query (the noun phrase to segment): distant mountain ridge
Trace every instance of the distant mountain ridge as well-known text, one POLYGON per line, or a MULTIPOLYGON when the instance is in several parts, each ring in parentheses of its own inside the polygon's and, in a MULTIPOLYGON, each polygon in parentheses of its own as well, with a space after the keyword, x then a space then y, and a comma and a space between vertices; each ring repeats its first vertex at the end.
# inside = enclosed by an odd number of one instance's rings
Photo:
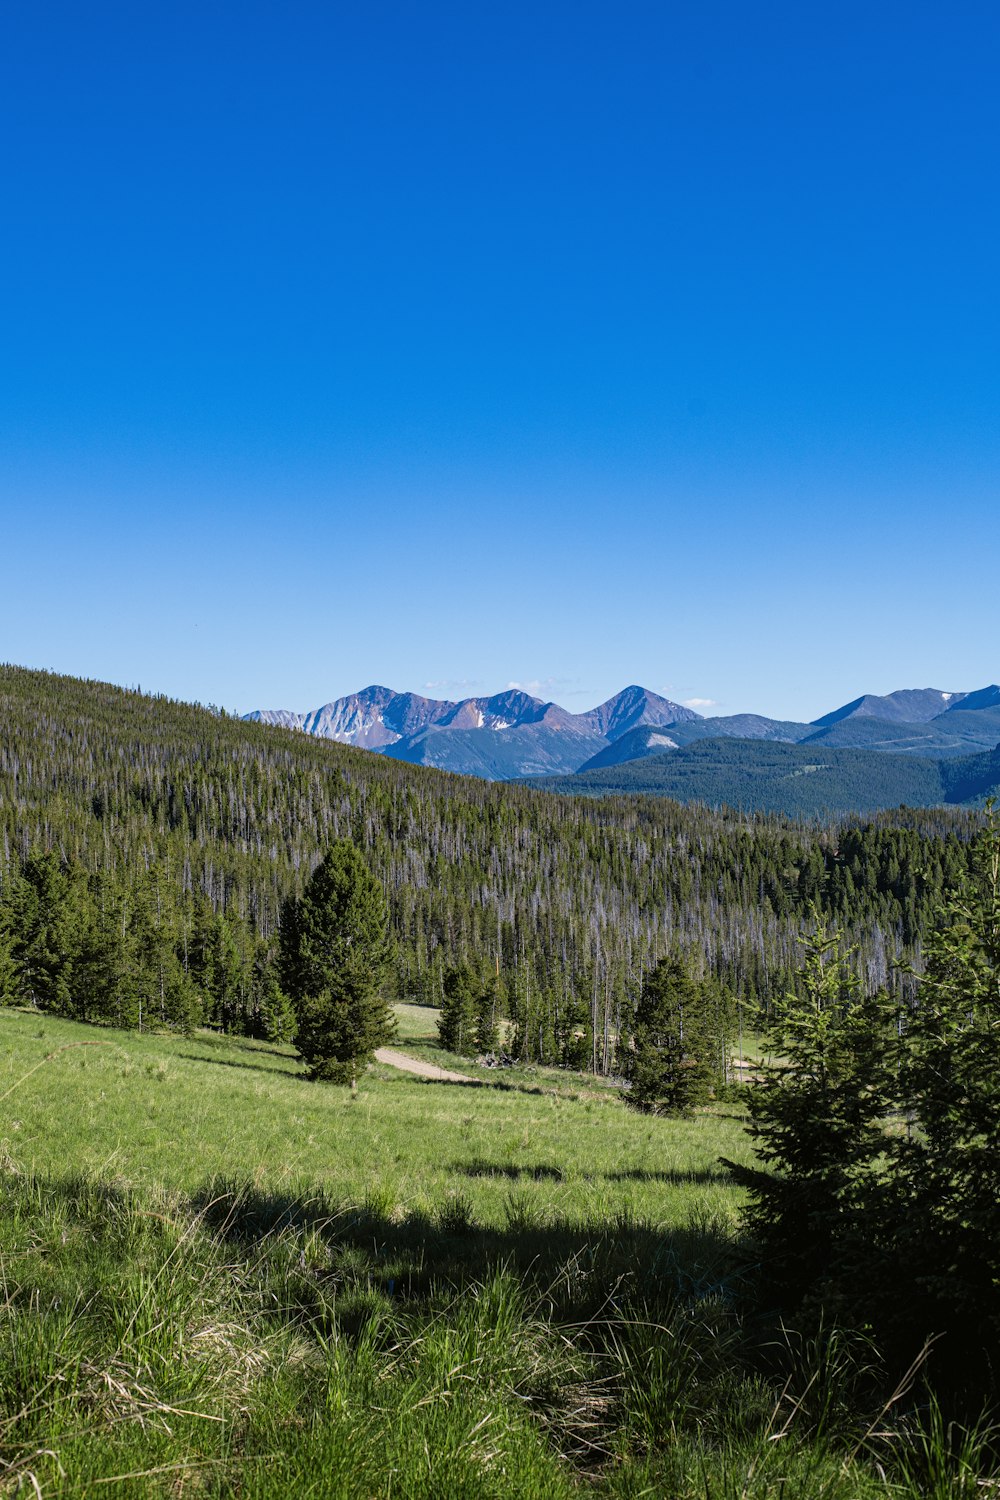
POLYGON ((860 717, 910 724, 927 722, 956 707, 971 695, 965 693, 945 692, 934 689, 904 689, 882 696, 867 694, 814 721, 816 728, 825 728, 849 718, 860 717))
POLYGON ((492 779, 510 779, 526 775, 566 774, 575 771, 597 751, 641 725, 658 725, 700 721, 699 713, 633 684, 593 709, 578 714, 514 688, 486 697, 475 697, 457 701, 431 699, 374 685, 301 715, 285 710, 257 710, 244 716, 248 720, 285 727, 385 754, 393 758, 492 779))
POLYGON ((406 761, 493 780, 566 775, 621 765, 719 738, 811 745, 935 759, 959 757, 994 748, 1000 741, 1000 685, 993 684, 970 693, 931 688, 898 690, 886 695, 865 694, 809 723, 777 720, 752 713, 709 717, 633 683, 596 707, 578 714, 513 687, 497 694, 457 700, 437 700, 375 684, 300 715, 288 710, 257 710, 244 716, 248 720, 290 728, 406 761))

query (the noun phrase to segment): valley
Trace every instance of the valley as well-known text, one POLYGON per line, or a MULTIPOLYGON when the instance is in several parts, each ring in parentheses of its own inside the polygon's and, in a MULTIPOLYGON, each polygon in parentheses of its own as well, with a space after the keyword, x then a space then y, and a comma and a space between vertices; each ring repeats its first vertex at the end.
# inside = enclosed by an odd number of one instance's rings
MULTIPOLYGON (((693 763, 698 783, 678 790, 684 802, 620 786, 614 796, 558 796, 536 783, 517 785, 449 775, 324 740, 97 683, 0 668, 0 836, 4 852, 0 908, 16 924, 14 874, 40 849, 60 851, 63 868, 33 867, 34 890, 44 886, 67 936, 46 991, 67 1015, 134 1026, 151 1013, 166 1025, 201 1024, 262 1037, 267 1030, 279 915, 329 841, 348 835, 364 853, 387 893, 396 945, 390 984, 393 999, 438 1003, 447 970, 464 962, 495 987, 518 1053, 541 1064, 570 1060, 576 1048, 605 1066, 605 1036, 619 1033, 646 965, 675 945, 755 1015, 788 989, 800 960, 802 916, 812 901, 826 918, 842 921, 866 977, 905 990, 904 970, 942 896, 967 868, 975 809, 899 807, 898 780, 880 787, 893 811, 807 822, 702 805, 740 771, 735 741, 725 783, 701 763, 706 746, 670 753, 669 766, 693 763)), ((909 802, 935 802, 933 773, 923 761, 902 759, 909 802)), ((785 780, 810 815, 814 785, 830 801, 830 781, 813 771, 785 780)), ((816 765, 827 758, 802 747, 757 745, 758 753, 816 765)), ((857 764, 840 781, 855 798, 870 791, 869 772, 857 764)), ((27 922, 34 897, 24 890, 17 898, 27 922)), ((895 775, 895 756, 876 761, 895 775)))

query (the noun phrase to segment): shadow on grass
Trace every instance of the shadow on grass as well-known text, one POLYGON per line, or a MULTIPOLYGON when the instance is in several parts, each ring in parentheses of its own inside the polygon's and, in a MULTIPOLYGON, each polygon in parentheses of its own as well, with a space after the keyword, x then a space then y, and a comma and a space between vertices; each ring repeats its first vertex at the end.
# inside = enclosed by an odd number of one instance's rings
POLYGON ((387 1063, 377 1065, 392 1069, 392 1075, 380 1078, 379 1082, 390 1085, 403 1083, 440 1086, 454 1088, 482 1089, 487 1081, 473 1078, 463 1079, 445 1079, 425 1076, 387 1063))
POLYGON ((484 1178, 488 1179, 503 1178, 510 1180, 527 1179, 537 1181, 549 1180, 554 1181, 564 1181, 565 1174, 560 1168, 545 1164, 525 1165, 516 1165, 476 1160, 468 1163, 456 1163, 450 1168, 452 1172, 472 1178, 484 1178))
POLYGON ((234 1059, 222 1058, 185 1053, 179 1053, 178 1056, 190 1061, 229 1068, 249 1070, 258 1073, 275 1074, 288 1079, 304 1079, 305 1075, 295 1070, 295 1059, 288 1059, 292 1066, 288 1068, 280 1068, 270 1064, 257 1065, 250 1062, 242 1062, 234 1059))
MULTIPOLYGON (((48 1226, 48 1241, 65 1244, 67 1226, 86 1225, 77 1253, 63 1264, 68 1294, 102 1307, 123 1289, 166 1322, 181 1315, 205 1319, 200 1303, 207 1287, 233 1287, 237 1305, 254 1305, 264 1326, 319 1337, 327 1351, 333 1336, 390 1348, 399 1328, 429 1326, 470 1292, 477 1296, 501 1274, 518 1284, 528 1325, 555 1320, 599 1347, 611 1328, 660 1326, 674 1319, 737 1317, 741 1290, 736 1248, 726 1224, 705 1219, 670 1231, 624 1212, 586 1222, 552 1215, 524 1188, 511 1187, 501 1208, 506 1223, 477 1225, 467 1198, 453 1193, 429 1210, 406 1212, 374 1190, 365 1204, 335 1201, 318 1192, 269 1191, 243 1179, 212 1179, 191 1199, 165 1201, 130 1187, 80 1178, 19 1179, 3 1192, 9 1226, 48 1226)), ((39 1313, 37 1283, 28 1277, 9 1297, 10 1305, 39 1313)))
MULTIPOLYGON (((54 1279, 43 1297, 33 1268, 6 1300, 24 1324, 53 1320, 53 1334, 11 1346, 53 1361, 37 1374, 41 1392, 81 1365, 57 1312, 54 1290, 68 1297, 73 1321, 86 1318, 87 1359, 104 1361, 111 1346, 122 1351, 121 1318, 135 1307, 127 1326, 138 1358, 159 1328, 203 1327, 205 1289, 235 1288, 225 1316, 261 1319, 253 1334, 281 1325, 318 1336, 314 1354, 296 1345, 295 1362, 317 1372, 321 1402, 352 1371, 329 1363, 337 1338, 364 1339, 363 1378, 375 1358, 388 1357, 377 1378, 399 1372, 408 1383, 421 1345, 444 1312, 443 1364, 433 1367, 424 1402, 440 1401, 444 1378, 493 1380, 488 1353, 479 1364, 483 1318, 505 1304, 537 1348, 541 1322, 556 1319, 580 1348, 612 1360, 654 1400, 638 1410, 675 1412, 683 1419, 702 1421, 702 1399, 732 1401, 732 1433, 759 1421, 763 1442, 774 1442, 773 1405, 729 1382, 738 1358, 769 1377, 811 1432, 826 1420, 830 1391, 867 1412, 881 1371, 866 1337, 857 1360, 820 1324, 824 1352, 813 1356, 807 1334, 773 1327, 770 1312, 753 1329, 752 1343, 735 1344, 740 1331, 738 1248, 724 1225, 706 1220, 668 1231, 623 1213, 602 1222, 528 1221, 525 1194, 510 1194, 506 1228, 479 1227, 460 1198, 446 1199, 435 1212, 401 1213, 390 1202, 337 1203, 318 1193, 271 1192, 245 1181, 214 1179, 189 1203, 153 1201, 136 1189, 79 1178, 17 1178, 3 1186, 7 1229, 22 1245, 28 1231, 54 1279), (501 1305, 484 1283, 501 1268, 519 1278, 526 1298, 501 1305), (480 1287, 487 1294, 479 1324, 453 1311, 456 1293, 480 1287), (804 1402, 820 1371, 828 1382, 812 1409, 804 1402), (65 1257, 67 1223, 88 1227, 65 1257), (692 1381, 695 1399, 689 1407, 672 1393, 692 1381), (140 1313, 154 1326, 133 1331, 140 1313)), ((967 1385, 963 1363, 983 1331, 974 1325, 948 1332, 950 1365, 938 1369, 964 1423, 982 1412, 982 1385, 967 1385)), ((561 1368, 546 1366, 531 1399, 551 1400, 561 1368)), ((176 1331, 149 1346, 157 1358, 177 1358, 176 1331)), ((917 1449, 911 1425, 900 1430, 913 1450, 935 1460, 940 1450, 917 1449)), ((918 1309, 915 1337, 937 1310, 930 1302, 918 1309)), ((23 1370, 6 1355, 5 1372, 24 1380, 23 1370)), ((230 1363, 245 1347, 225 1342, 225 1357, 230 1363)), ((272 1456, 274 1430, 267 1426, 264 1452, 272 1456)), ((604 1374, 587 1391, 607 1387, 604 1374)), ((647 1495, 649 1475, 637 1474, 647 1495)), ((587 1431, 597 1420, 587 1408, 587 1431)))
POLYGON ((732 1183, 732 1177, 726 1170, 702 1169, 659 1170, 633 1169, 602 1174, 605 1181, 618 1183, 631 1181, 642 1182, 656 1182, 677 1185, 707 1185, 715 1183, 732 1183))
MULTIPOLYGON (((391 1077, 388 1073, 379 1080, 382 1084, 396 1085, 404 1083, 416 1083, 458 1088, 486 1089, 498 1092, 517 1093, 528 1095, 546 1097, 563 1097, 558 1089, 534 1085, 529 1085, 498 1079, 490 1074, 482 1078, 455 1079, 451 1080, 424 1077, 392 1066, 391 1077)), ((387 1069, 392 1065, 384 1064, 387 1069)))
POLYGON ((197 1044, 213 1049, 223 1047, 227 1050, 239 1050, 254 1056, 276 1056, 293 1062, 297 1059, 294 1049, 290 1046, 268 1044, 262 1040, 239 1035, 202 1029, 198 1029, 187 1038, 197 1044))
MULTIPOLYGON (((294 1265, 297 1298, 311 1304, 310 1313, 350 1285, 386 1295, 394 1301, 435 1300, 482 1281, 499 1268, 510 1270, 539 1295, 555 1315, 590 1318, 605 1314, 609 1297, 651 1308, 717 1296, 730 1301, 743 1277, 729 1224, 704 1218, 670 1230, 624 1211, 590 1222, 555 1216, 524 1191, 510 1190, 502 1209, 506 1222, 502 1227, 477 1224, 470 1204, 459 1194, 448 1196, 435 1211, 402 1211, 375 1194, 363 1205, 331 1201, 323 1193, 266 1191, 251 1183, 216 1178, 196 1197, 195 1205, 205 1224, 227 1245, 226 1253, 256 1264, 262 1255, 284 1254, 294 1265)), ((525 1168, 545 1180, 557 1169, 525 1168)))
MULTIPOLYGON (((582 1175, 610 1182, 654 1182, 675 1185, 708 1185, 716 1183, 732 1183, 729 1172, 708 1168, 704 1169, 656 1170, 638 1169, 582 1175)), ((454 1173, 472 1178, 547 1181, 564 1181, 566 1175, 560 1168, 546 1164, 511 1164, 477 1159, 473 1161, 453 1164, 450 1169, 454 1173)))

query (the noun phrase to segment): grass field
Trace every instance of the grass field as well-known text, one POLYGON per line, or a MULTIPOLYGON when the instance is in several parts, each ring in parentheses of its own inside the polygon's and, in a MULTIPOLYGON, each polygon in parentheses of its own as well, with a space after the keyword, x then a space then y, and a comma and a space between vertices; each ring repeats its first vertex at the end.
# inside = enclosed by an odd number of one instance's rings
POLYGON ((579 1075, 513 1068, 498 1078, 436 1049, 432 1013, 400 1008, 400 1046, 487 1083, 432 1083, 376 1067, 361 1082, 358 1096, 301 1079, 291 1050, 201 1034, 193 1038, 104 1032, 17 1011, 0 1011, 0 1390, 0 1491, 35 1495, 447 1497, 680 1496, 705 1500, 957 1493, 954 1466, 942 1470, 949 1487, 928 1488, 929 1465, 911 1441, 920 1488, 899 1459, 890 1486, 855 1433, 840 1430, 833 1369, 854 1370, 852 1351, 821 1357, 787 1334, 781 1360, 760 1354, 765 1332, 747 1328, 739 1310, 738 1197, 717 1157, 749 1158, 739 1115, 721 1110, 681 1123, 630 1114, 615 1091, 579 1075))
POLYGON ((694 1208, 732 1215, 739 1198, 716 1163, 720 1153, 747 1159, 742 1122, 733 1113, 690 1122, 672 1122, 630 1114, 615 1091, 555 1070, 509 1069, 498 1075, 440 1051, 433 1042, 435 1013, 401 1006, 400 1045, 413 1055, 442 1063, 480 1082, 467 1087, 421 1080, 387 1067, 375 1067, 361 1083, 358 1095, 304 1081, 291 1049, 200 1033, 196 1038, 112 1033, 8 1010, 0 1020, 0 1094, 53 1051, 57 1054, 11 1095, 0 1128, 0 1151, 24 1172, 46 1174, 70 1167, 79 1174, 126 1187, 158 1188, 191 1193, 220 1173, 252 1180, 289 1194, 320 1189, 327 1197, 360 1203, 377 1197, 389 1213, 434 1213, 458 1196, 468 1202, 477 1224, 500 1227, 513 1197, 540 1218, 565 1217, 585 1222, 627 1213, 660 1224, 680 1224, 694 1208))

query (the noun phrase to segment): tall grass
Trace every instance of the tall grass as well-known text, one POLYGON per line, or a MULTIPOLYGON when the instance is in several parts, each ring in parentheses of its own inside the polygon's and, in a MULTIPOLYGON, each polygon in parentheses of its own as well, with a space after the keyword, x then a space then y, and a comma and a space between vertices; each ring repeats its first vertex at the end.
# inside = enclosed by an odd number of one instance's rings
MULTIPOLYGON (((284 1055, 215 1041, 107 1036, 108 1048, 60 1053, 3 1101, 0 1212, 0 1488, 39 1496, 448 1497, 678 1496, 678 1500, 746 1500, 986 1493, 993 1433, 949 1429, 914 1385, 897 1403, 880 1403, 877 1353, 862 1342, 748 1323, 743 1306, 731 1190, 715 1178, 714 1155, 730 1149, 739 1121, 706 1117, 685 1126, 636 1120, 613 1101, 371 1078, 355 1106, 330 1089, 300 1081, 284 1055)), ((53 1048, 94 1033, 3 1015, 1 1093, 53 1048)))

